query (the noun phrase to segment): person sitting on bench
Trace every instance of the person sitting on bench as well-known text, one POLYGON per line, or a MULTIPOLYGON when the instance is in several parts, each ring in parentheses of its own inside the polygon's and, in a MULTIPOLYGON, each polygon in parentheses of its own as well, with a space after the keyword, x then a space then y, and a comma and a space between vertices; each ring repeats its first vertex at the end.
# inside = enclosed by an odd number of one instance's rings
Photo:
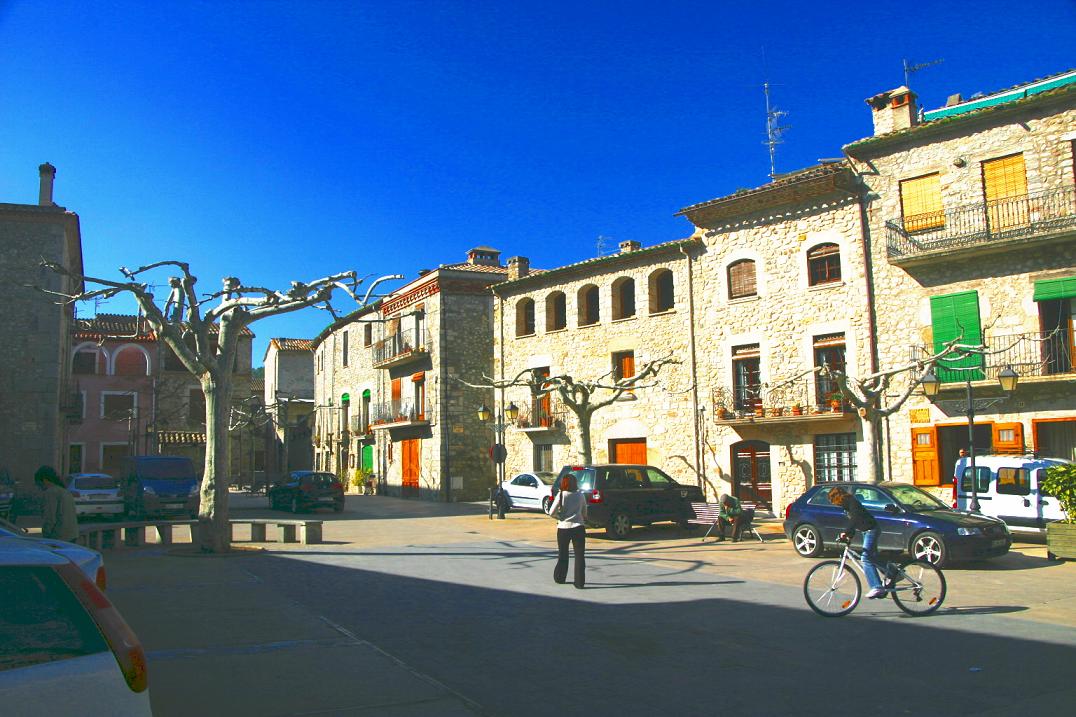
POLYGON ((739 542, 743 521, 743 511, 738 499, 727 494, 723 494, 719 501, 719 513, 717 525, 718 531, 718 542, 725 541, 726 526, 732 526, 732 542, 739 542))

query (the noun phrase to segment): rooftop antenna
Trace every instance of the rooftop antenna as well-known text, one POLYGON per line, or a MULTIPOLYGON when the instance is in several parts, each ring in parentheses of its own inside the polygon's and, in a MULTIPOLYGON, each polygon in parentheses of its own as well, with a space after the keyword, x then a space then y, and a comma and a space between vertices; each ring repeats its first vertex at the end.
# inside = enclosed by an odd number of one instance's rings
POLYGON ((776 177, 775 153, 777 145, 783 143, 782 136, 791 126, 780 125, 780 119, 789 113, 772 106, 770 99, 770 82, 763 82, 763 87, 766 103, 766 127, 767 141, 763 143, 769 146, 770 172, 769 176, 771 180, 776 177))
POLYGON ((924 63, 914 64, 910 64, 907 59, 903 59, 904 81, 904 86, 910 89, 910 76, 915 73, 922 70, 942 63, 945 59, 939 59, 924 63))
POLYGON ((598 235, 596 242, 597 254, 599 257, 603 256, 607 253, 609 241, 610 243, 612 238, 602 235, 598 235))

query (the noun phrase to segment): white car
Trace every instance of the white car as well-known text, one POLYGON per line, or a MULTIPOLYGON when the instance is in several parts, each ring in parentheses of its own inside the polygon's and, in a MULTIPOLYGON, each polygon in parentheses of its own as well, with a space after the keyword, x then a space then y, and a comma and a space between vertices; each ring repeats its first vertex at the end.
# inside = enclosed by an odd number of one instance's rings
POLYGON ((122 488, 119 480, 107 474, 99 473, 78 473, 68 476, 67 489, 75 499, 76 513, 79 517, 91 515, 122 516, 125 509, 122 488))
POLYGON ((16 546, 20 544, 26 544, 50 551, 71 561, 102 591, 106 588, 106 575, 101 552, 69 542, 32 536, 24 529, 13 524, 6 520, 0 519, 0 546, 16 546))
MULTIPOLYGON (((1012 532, 1043 535, 1048 522, 1064 520, 1066 516, 1057 498, 1042 491, 1039 486, 1049 466, 1071 464, 1066 459, 1028 456, 1016 454, 976 455, 976 473, 978 478, 974 485, 981 514, 1002 519, 1012 532)), ((960 510, 970 510, 973 498, 971 468, 965 465, 960 485, 954 485, 955 500, 953 508, 960 510)))
POLYGON ((526 472, 518 474, 513 478, 502 483, 502 487, 509 500, 509 508, 522 509, 530 509, 547 511, 551 500, 552 487, 557 475, 551 472, 526 472))
POLYGON ((4 596, 3 616, 0 620, 0 703, 3 713, 23 717, 66 715, 110 715, 140 717, 152 715, 147 687, 146 660, 141 643, 113 605, 67 558, 31 540, 7 538, 0 541, 0 595, 4 596))

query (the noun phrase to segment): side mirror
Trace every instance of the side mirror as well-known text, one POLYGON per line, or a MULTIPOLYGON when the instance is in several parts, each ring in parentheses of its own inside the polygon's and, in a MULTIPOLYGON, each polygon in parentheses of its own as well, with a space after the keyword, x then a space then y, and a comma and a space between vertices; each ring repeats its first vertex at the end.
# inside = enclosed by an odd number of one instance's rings
POLYGON ((899 514, 901 511, 899 507, 894 504, 890 503, 885 505, 884 510, 886 513, 895 514, 899 514))

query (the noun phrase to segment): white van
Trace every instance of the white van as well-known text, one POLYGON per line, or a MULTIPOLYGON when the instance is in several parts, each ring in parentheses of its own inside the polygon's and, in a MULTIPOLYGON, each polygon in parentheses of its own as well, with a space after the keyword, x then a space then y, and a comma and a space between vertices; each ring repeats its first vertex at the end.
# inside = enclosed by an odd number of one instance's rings
MULTIPOLYGON (((1012 532, 1044 534, 1046 523, 1064 519, 1065 515, 1056 497, 1043 493, 1039 487, 1048 467, 1055 465, 1072 463, 1066 459, 1009 454, 979 456, 975 457, 976 489, 982 514, 999 518, 1005 522, 1012 532)), ((964 469, 960 485, 954 485, 954 509, 970 510, 972 499, 972 475, 970 466, 964 469)))

